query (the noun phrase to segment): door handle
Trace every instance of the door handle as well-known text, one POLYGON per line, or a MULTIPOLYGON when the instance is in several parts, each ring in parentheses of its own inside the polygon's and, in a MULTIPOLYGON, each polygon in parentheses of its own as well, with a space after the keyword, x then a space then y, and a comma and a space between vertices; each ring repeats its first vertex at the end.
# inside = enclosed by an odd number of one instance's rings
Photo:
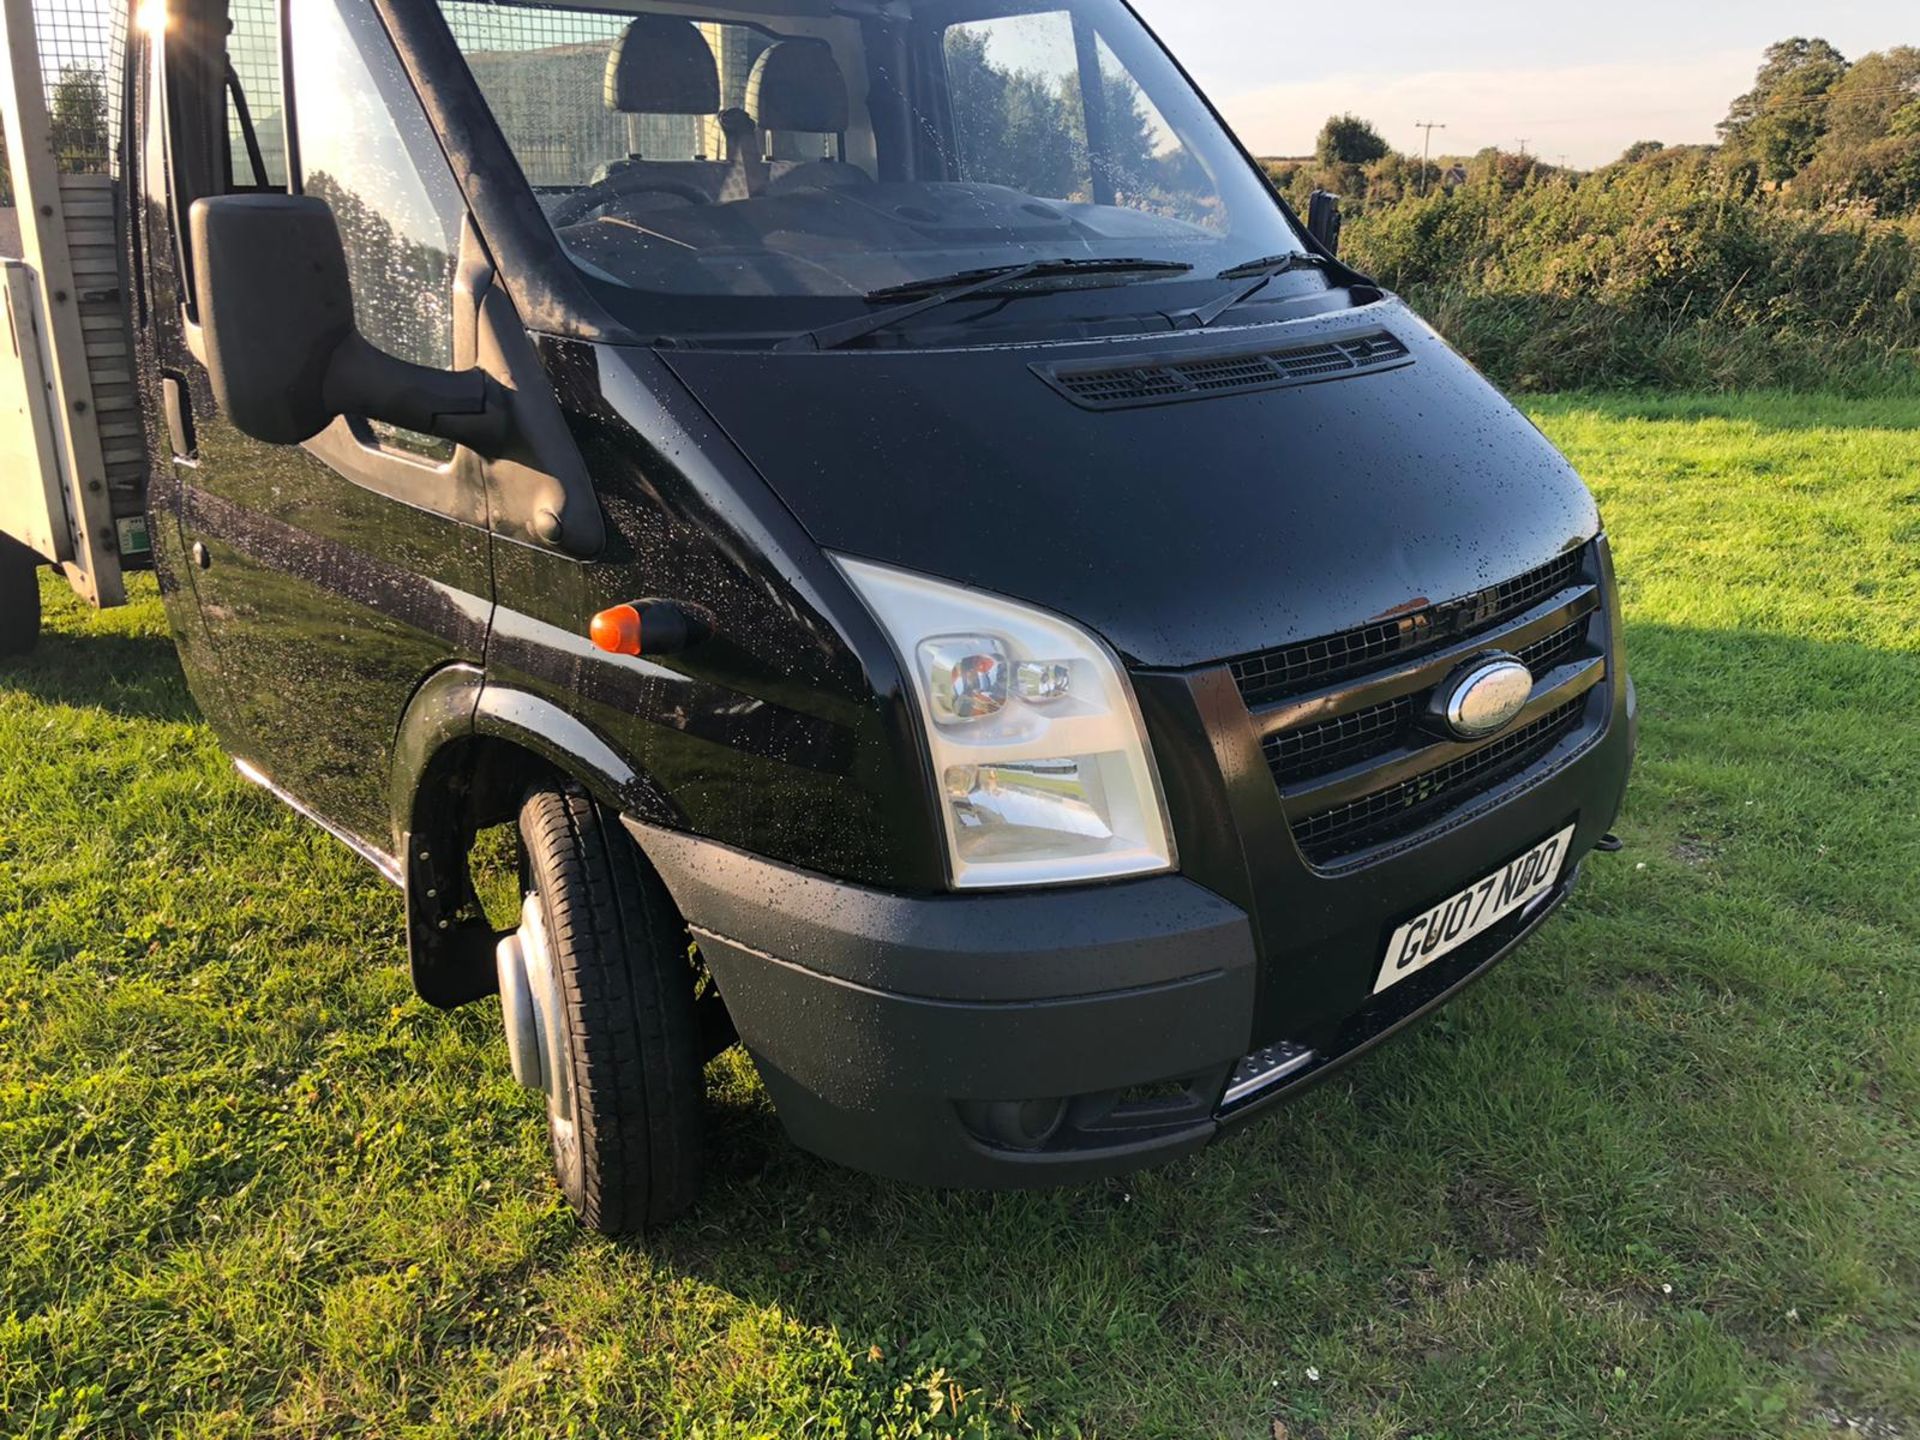
POLYGON ((168 374, 163 377, 163 405, 173 456, 177 460, 197 460, 197 438, 194 427, 191 402, 184 380, 176 375, 168 374))

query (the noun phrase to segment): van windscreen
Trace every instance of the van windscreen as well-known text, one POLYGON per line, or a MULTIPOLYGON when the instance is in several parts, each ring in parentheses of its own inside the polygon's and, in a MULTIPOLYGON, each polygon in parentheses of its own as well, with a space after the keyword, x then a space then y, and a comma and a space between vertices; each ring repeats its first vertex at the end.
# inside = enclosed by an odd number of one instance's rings
POLYGON ((772 332, 866 309, 866 297, 982 270, 1065 259, 1173 261, 1140 281, 1143 309, 1163 307, 1154 293, 1183 265, 1197 278, 1303 248, 1270 191, 1165 53, 1119 0, 936 0, 835 6, 767 0, 763 11, 734 0, 706 19, 692 5, 657 11, 520 4, 509 0, 439 0, 479 88, 568 253, 605 290, 646 296, 648 316, 690 332, 772 332))

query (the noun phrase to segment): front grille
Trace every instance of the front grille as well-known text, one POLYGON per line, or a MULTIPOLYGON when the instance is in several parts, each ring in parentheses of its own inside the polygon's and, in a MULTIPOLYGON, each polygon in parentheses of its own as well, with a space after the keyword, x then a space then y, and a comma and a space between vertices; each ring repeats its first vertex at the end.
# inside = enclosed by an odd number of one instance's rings
POLYGON ((1400 697, 1392 701, 1322 723, 1268 737, 1263 745, 1270 768, 1282 783, 1326 773, 1390 749, 1399 743, 1414 712, 1413 697, 1400 697))
POLYGON ((1538 678, 1573 655, 1583 644, 1589 621, 1582 619, 1543 639, 1520 649, 1516 657, 1538 678))
POLYGON ((1581 551, 1573 551, 1518 577, 1469 596, 1325 638, 1283 646, 1232 661, 1230 667, 1242 695, 1251 708, 1266 704, 1309 685, 1326 683, 1414 656, 1527 608, 1577 582, 1583 561, 1581 551))
POLYGON ((1483 790, 1534 763, 1578 724, 1587 699, 1584 695, 1570 701, 1535 722, 1444 765, 1340 807, 1300 818, 1292 827, 1297 844, 1310 861, 1323 865, 1370 843, 1415 829, 1437 813, 1458 807, 1483 790))
MULTIPOLYGON (((1406 695, 1346 715, 1268 736, 1262 745, 1269 766, 1279 784, 1317 777, 1389 752, 1416 738, 1416 711, 1428 692, 1406 695)), ((1583 648, 1590 621, 1585 617, 1515 652, 1537 679, 1574 656, 1583 648)))
POLYGON ((1436 825, 1520 772, 1538 765, 1586 722, 1588 697, 1606 679, 1604 597, 1584 551, 1574 551, 1481 591, 1313 641, 1297 643, 1228 662, 1245 701, 1297 845, 1310 864, 1335 868, 1436 825), (1535 677, 1528 709, 1507 732, 1469 747, 1426 718, 1449 679, 1469 660, 1499 652, 1516 656, 1535 677))
POLYGON ((1402 342, 1386 331, 1372 331, 1305 346, 1178 360, 1162 359, 1091 369, 1056 366, 1035 367, 1041 376, 1078 404, 1100 411, 1296 385, 1410 363, 1412 354, 1402 342))
POLYGON ((1417 642, 1412 638, 1419 628, 1417 616, 1376 625, 1264 653, 1233 662, 1232 669, 1241 693, 1250 706, 1265 703, 1311 682, 1332 680, 1367 669, 1395 654, 1413 649, 1417 642))

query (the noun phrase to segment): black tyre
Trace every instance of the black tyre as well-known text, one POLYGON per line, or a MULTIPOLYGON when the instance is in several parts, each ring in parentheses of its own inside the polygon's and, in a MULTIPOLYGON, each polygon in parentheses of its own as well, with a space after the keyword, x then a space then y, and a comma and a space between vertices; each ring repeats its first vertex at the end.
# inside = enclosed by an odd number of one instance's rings
POLYGON ((41 619, 37 556, 10 537, 0 534, 0 656, 17 656, 30 652, 38 642, 41 619))
POLYGON ((703 1084, 686 929, 659 879, 644 862, 617 820, 576 787, 539 787, 528 794, 519 817, 526 876, 522 939, 536 926, 551 969, 554 1009, 548 1094, 549 1128, 559 1184, 583 1224, 602 1233, 625 1234, 674 1219, 697 1199, 703 1166, 703 1084))

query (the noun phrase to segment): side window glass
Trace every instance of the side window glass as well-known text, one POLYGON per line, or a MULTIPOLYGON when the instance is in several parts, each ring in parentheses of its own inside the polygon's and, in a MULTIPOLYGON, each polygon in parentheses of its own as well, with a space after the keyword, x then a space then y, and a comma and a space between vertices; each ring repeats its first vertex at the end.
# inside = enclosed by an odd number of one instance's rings
POLYGON ((946 29, 944 44, 950 102, 962 181, 1005 185, 1031 195, 1064 202, 1112 204, 1218 230, 1226 229, 1226 208, 1214 181, 1105 40, 1088 29, 1078 34, 1070 14, 1055 10, 956 24, 946 29))
MULTIPOLYGON (((293 87, 301 189, 330 203, 343 239, 360 330, 378 348, 423 365, 450 369, 454 359, 453 290, 464 205, 435 136, 385 31, 366 0, 291 0, 293 87)), ((440 443, 381 429, 384 437, 438 456, 446 451, 440 443)))
POLYGON ((228 42, 229 71, 226 86, 228 150, 228 191, 283 190, 287 187, 284 102, 281 81, 281 42, 278 0, 234 0, 230 8, 231 30, 228 42))
POLYGON ((1225 203, 1211 177, 1103 38, 1096 42, 1103 101, 1097 112, 1104 117, 1104 140, 1109 151, 1115 203, 1222 231, 1227 228, 1225 203))
POLYGON ((1065 11, 1013 15, 953 25, 946 30, 944 46, 961 180, 971 183, 1003 185, 1040 198, 1085 202, 1093 196, 1073 22, 1065 11))

